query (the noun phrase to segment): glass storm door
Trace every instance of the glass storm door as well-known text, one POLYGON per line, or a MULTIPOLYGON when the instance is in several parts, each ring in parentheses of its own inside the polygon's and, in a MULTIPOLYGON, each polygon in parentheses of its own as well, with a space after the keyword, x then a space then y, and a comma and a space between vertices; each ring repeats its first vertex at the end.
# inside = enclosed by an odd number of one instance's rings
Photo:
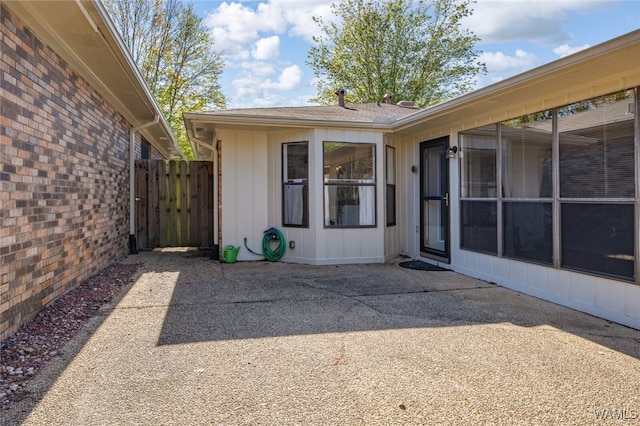
POLYGON ((449 263, 449 160, 448 155, 449 137, 445 137, 420 143, 420 216, 421 220, 420 231, 420 252, 427 257, 431 257, 449 263))

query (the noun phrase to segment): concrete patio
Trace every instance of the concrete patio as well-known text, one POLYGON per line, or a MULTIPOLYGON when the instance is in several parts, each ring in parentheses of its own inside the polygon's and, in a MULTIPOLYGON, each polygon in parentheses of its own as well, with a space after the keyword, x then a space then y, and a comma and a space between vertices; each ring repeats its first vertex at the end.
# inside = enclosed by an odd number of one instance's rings
POLYGON ((30 386, 31 398, 7 415, 5 424, 121 425, 126 424, 180 425, 295 424, 315 425, 442 424, 595 424, 623 420, 640 423, 640 332, 453 272, 416 271, 398 267, 399 259, 383 265, 312 266, 265 262, 218 264, 197 251, 143 252, 124 261, 141 264, 139 275, 126 294, 92 323, 90 328, 66 348, 65 357, 49 365, 30 386))

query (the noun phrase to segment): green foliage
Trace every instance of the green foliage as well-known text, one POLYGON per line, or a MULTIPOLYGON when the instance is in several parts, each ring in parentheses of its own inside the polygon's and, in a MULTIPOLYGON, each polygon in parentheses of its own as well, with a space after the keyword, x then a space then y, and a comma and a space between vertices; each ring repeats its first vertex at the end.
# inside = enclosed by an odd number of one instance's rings
POLYGON ((221 91, 219 81, 224 65, 220 54, 214 50, 214 40, 193 9, 193 5, 183 3, 179 0, 104 0, 103 2, 121 35, 148 86, 187 159, 194 159, 187 137, 182 117, 182 112, 225 107, 227 101, 221 91))
POLYGON ((478 38, 471 32, 461 28, 460 20, 472 13, 469 7, 470 0, 433 0, 429 1, 395 0, 345 0, 332 4, 332 12, 342 23, 327 22, 321 17, 314 17, 314 21, 319 25, 324 35, 314 38, 316 45, 310 49, 308 64, 314 69, 318 94, 313 100, 325 104, 336 104, 336 88, 346 88, 346 101, 356 103, 376 102, 382 100, 385 93, 392 93, 395 100, 410 100, 423 107, 435 104, 472 90, 475 75, 486 72, 485 64, 477 61, 479 53, 473 49, 478 38))

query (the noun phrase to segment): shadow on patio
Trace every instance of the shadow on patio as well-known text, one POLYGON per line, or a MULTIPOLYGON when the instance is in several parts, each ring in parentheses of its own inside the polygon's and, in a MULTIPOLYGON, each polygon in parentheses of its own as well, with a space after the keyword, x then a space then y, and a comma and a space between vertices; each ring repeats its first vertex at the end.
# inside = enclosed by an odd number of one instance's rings
MULTIPOLYGON (((385 264, 316 266, 261 262, 222 264, 197 258, 197 254, 170 254, 183 265, 174 287, 158 340, 158 346, 198 342, 328 333, 346 333, 363 331, 507 323, 523 327, 546 327, 560 330, 576 335, 630 356, 640 359, 640 340, 635 330, 479 280, 451 272, 429 272, 404 269, 397 265, 398 261, 385 264)), ((169 266, 170 257, 165 262, 158 263, 169 266)))

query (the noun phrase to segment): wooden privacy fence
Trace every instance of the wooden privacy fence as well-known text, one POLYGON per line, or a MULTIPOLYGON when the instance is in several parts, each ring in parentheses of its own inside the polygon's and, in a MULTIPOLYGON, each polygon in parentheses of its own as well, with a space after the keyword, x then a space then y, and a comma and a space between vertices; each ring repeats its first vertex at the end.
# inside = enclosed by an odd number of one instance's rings
POLYGON ((210 247, 214 246, 213 162, 203 161, 137 160, 136 165, 136 236, 139 249, 152 249, 158 247, 210 247))

